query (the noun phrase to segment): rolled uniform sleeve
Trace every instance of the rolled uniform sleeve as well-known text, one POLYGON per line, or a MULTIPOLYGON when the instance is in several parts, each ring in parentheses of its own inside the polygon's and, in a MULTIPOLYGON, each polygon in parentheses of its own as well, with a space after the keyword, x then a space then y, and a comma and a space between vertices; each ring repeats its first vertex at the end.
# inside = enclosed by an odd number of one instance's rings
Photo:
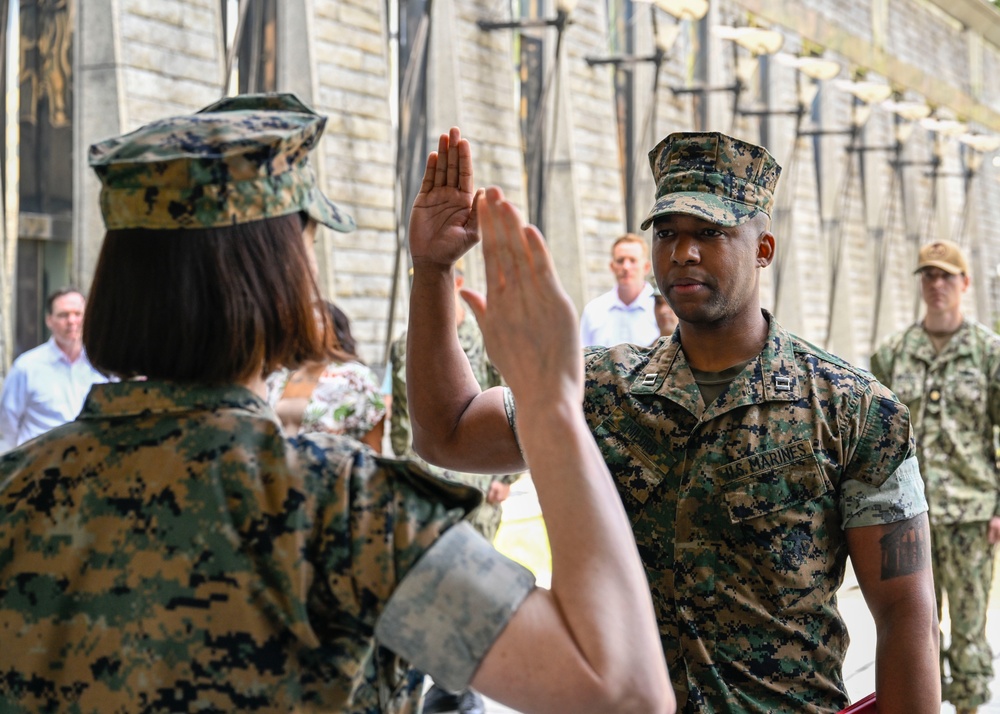
POLYGON ((909 412, 882 383, 871 381, 862 397, 860 408, 856 412, 861 418, 857 426, 860 437, 849 459, 840 493, 841 524, 845 528, 881 525, 909 519, 928 510, 916 457, 909 412))
POLYGON ((466 689, 480 662, 525 598, 534 587, 534 577, 528 570, 500 554, 466 522, 447 530, 408 573, 390 599, 376 626, 376 636, 381 643, 432 676, 435 682, 444 689, 457 692, 466 689))
POLYGON ((365 451, 354 451, 339 465, 322 519, 319 544, 326 588, 314 598, 331 604, 322 610, 335 614, 338 627, 359 631, 408 661, 414 667, 461 689, 534 583, 531 574, 499 554, 481 537, 470 538, 457 524, 483 500, 479 490, 430 475, 414 462, 376 457, 365 451), (465 638, 459 647, 456 638, 465 638))
POLYGON ((878 525, 909 519, 928 510, 924 494, 924 488, 916 458, 911 456, 905 460, 882 485, 877 487, 855 479, 847 481, 844 485, 840 503, 841 513, 841 524, 843 528, 851 528, 878 525))

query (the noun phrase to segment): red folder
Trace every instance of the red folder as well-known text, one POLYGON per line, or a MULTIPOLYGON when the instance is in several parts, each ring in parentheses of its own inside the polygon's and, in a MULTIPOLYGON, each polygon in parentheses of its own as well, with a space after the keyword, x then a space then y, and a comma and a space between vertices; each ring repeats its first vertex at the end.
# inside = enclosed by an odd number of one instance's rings
POLYGON ((877 714, 876 695, 872 693, 847 707, 839 712, 839 714, 877 714))

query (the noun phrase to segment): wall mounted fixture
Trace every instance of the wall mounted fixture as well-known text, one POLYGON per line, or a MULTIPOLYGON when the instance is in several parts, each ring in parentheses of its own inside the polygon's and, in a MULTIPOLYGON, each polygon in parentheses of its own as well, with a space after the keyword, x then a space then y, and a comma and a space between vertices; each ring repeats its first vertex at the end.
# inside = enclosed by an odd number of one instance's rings
POLYGON ((709 4, 708 0, 652 0, 653 5, 680 20, 700 20, 706 15, 709 8, 709 4))
POLYGON ((477 20, 477 26, 484 31, 490 31, 512 29, 523 29, 549 27, 555 27, 562 31, 571 22, 570 17, 578 4, 578 0, 557 0, 556 5, 557 15, 553 18, 524 18, 516 20, 504 21, 477 20))

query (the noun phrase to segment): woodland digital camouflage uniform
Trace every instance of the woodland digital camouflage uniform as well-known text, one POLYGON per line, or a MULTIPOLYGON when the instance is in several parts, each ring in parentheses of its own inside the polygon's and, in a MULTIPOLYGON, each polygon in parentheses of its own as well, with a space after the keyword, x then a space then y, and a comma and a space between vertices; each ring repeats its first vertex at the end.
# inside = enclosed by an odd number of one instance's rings
POLYGON ((789 334, 772 317, 766 345, 714 404, 705 406, 676 334, 643 349, 628 345, 586 351, 586 416, 622 497, 650 583, 662 641, 681 712, 709 714, 740 712, 836 712, 848 703, 841 671, 849 636, 834 597, 844 577, 847 549, 845 528, 904 520, 925 510, 905 408, 867 374, 789 334), (887 488, 894 496, 880 499, 878 489, 891 478, 903 482, 902 488, 887 488))
MULTIPOLYGON (((412 434, 408 410, 405 364, 406 352, 406 334, 404 333, 391 346, 390 358, 392 373, 392 406, 390 422, 390 436, 393 452, 398 456, 416 460, 432 473, 476 488, 485 494, 494 480, 512 485, 521 475, 493 475, 457 472, 443 469, 427 464, 412 450, 412 434)), ((465 318, 458 327, 459 343, 468 359, 476 380, 483 390, 502 385, 501 375, 487 358, 483 336, 474 318, 467 311, 465 318)), ((469 523, 488 540, 492 541, 500 525, 502 514, 502 505, 484 502, 468 516, 469 523)))
MULTIPOLYGON (((362 714, 413 712, 419 699, 401 662, 410 660, 456 691, 466 687, 481 659, 534 585, 530 572, 497 553, 461 519, 482 500, 474 490, 430 476, 413 464, 376 458, 355 441, 323 433, 283 439, 278 419, 264 401, 240 386, 199 386, 135 380, 92 389, 80 418, 0 457, 0 712, 269 712, 340 711, 362 714)), ((102 209, 108 229, 171 230, 222 227, 301 212, 336 230, 350 230, 354 222, 318 190, 307 156, 326 123, 291 94, 226 98, 198 115, 173 117, 91 147, 91 163, 101 180, 102 209)))
MULTIPOLYGON (((404 574, 421 570, 440 535, 479 502, 475 491, 425 475, 409 463, 374 458, 351 439, 329 435, 309 435, 286 440, 271 409, 243 387, 187 387, 152 381, 109 384, 91 392, 80 418, 0 458, 0 712, 261 711, 413 712, 416 700, 399 700, 403 671, 391 653, 381 649, 378 666, 373 662, 375 624, 404 574)), ((434 638, 450 636, 449 626, 435 621, 422 628, 420 612, 435 596, 426 588, 407 597, 417 605, 407 626, 420 632, 421 647, 455 659, 472 676, 468 659, 486 651, 471 638, 469 652, 459 653, 434 638)), ((504 580, 500 615, 483 602, 461 624, 495 635, 530 588, 530 574, 516 586, 504 580)), ((461 557, 450 551, 446 567, 463 568, 461 557)), ((428 580, 440 583, 447 575, 437 571, 428 580)))
POLYGON ((725 226, 735 226, 754 216, 758 211, 770 215, 774 199, 773 194, 782 169, 764 148, 715 132, 685 132, 670 134, 649 152, 649 162, 657 187, 656 202, 641 226, 643 230, 649 229, 656 217, 668 213, 685 213, 725 226))
POLYGON ((938 354, 920 323, 890 338, 871 358, 871 371, 909 407, 913 422, 921 473, 926 484, 933 548, 934 581, 940 611, 943 593, 947 592, 952 634, 950 647, 942 647, 942 660, 949 662, 952 680, 944 683, 943 698, 960 706, 977 706, 989 700, 989 686, 993 678, 992 653, 985 636, 985 617, 993 571, 993 550, 987 539, 988 520, 1000 514, 1000 477, 996 462, 994 428, 1000 425, 1000 337, 978 322, 966 320, 938 354))

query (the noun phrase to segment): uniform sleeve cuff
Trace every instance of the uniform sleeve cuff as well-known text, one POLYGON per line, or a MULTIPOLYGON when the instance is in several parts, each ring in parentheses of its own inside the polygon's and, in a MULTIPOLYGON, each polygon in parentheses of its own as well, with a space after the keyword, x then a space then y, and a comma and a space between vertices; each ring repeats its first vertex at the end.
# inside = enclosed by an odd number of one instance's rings
POLYGON ((516 408, 513 394, 509 387, 503 387, 503 402, 506 415, 509 426, 515 438, 519 450, 523 459, 524 454, 520 444, 516 421, 516 408))
POLYGON ((840 503, 841 511, 841 525, 844 529, 885 524, 909 519, 928 510, 923 483, 916 458, 911 456, 902 462, 895 472, 879 487, 870 485, 851 478, 843 484, 840 503))
POLYGON ((431 547, 405 576, 390 598, 376 625, 375 634, 380 643, 432 677, 438 686, 449 691, 458 692, 466 689, 481 661, 525 598, 534 587, 534 576, 525 568, 500 554, 465 521, 447 530, 431 547))

